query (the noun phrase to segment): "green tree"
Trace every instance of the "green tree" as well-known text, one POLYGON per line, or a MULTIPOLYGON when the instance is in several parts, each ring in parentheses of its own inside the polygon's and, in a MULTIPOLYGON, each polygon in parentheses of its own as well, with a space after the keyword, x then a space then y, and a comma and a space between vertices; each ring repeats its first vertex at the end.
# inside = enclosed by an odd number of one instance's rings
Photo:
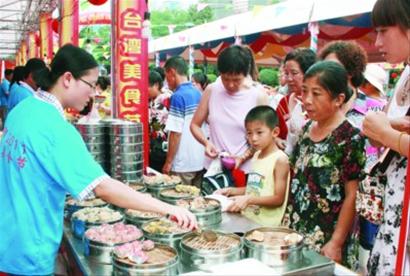
POLYGON ((151 11, 151 24, 152 34, 153 38, 156 38, 168 35, 169 31, 168 26, 175 25, 174 32, 178 32, 194 26, 199 25, 212 20, 213 16, 212 10, 209 6, 198 12, 196 5, 192 5, 188 10, 172 10, 168 9, 156 11, 151 11))
POLYGON ((273 69, 262 69, 259 73, 259 79, 262 84, 264 84, 274 87, 278 85, 278 71, 273 69))

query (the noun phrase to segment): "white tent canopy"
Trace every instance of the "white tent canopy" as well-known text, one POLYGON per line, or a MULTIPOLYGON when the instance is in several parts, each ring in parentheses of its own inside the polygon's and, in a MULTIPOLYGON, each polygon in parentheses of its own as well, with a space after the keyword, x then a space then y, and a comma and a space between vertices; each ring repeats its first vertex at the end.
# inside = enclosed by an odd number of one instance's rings
POLYGON ((180 32, 150 41, 149 48, 150 53, 192 45, 238 36, 242 36, 303 24, 335 18, 347 17, 370 12, 376 0, 289 0, 274 5, 259 7, 251 11, 241 14, 231 16, 218 20, 191 28, 180 32))

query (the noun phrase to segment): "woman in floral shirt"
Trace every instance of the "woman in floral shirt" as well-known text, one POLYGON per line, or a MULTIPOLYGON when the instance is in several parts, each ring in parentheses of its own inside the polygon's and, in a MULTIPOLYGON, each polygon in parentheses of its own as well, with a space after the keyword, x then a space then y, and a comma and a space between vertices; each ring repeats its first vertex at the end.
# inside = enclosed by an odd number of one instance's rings
POLYGON ((322 61, 314 65, 306 72, 303 85, 302 100, 305 108, 311 121, 306 124, 290 159, 294 172, 286 215, 282 223, 305 235, 305 242, 308 247, 336 261, 352 267, 357 264, 356 250, 352 251, 346 249, 352 242, 349 237, 355 215, 355 198, 359 179, 365 163, 364 140, 359 130, 355 128, 347 121, 342 108, 352 94, 347 85, 347 72, 340 64, 330 61, 322 61))
POLYGON ((166 153, 164 149, 163 143, 167 141, 167 135, 164 131, 166 121, 168 116, 169 106, 169 99, 172 94, 161 93, 161 89, 163 84, 163 80, 161 76, 158 72, 154 71, 150 71, 149 76, 149 112, 150 138, 150 167, 158 171, 161 171, 164 164, 165 163, 166 153))

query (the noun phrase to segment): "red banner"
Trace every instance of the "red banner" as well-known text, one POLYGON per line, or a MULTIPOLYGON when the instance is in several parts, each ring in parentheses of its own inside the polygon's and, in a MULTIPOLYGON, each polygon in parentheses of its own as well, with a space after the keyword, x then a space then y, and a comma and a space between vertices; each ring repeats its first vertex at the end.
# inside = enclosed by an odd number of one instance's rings
POLYGON ((117 0, 113 2, 112 29, 114 33, 112 41, 112 46, 114 58, 112 61, 113 85, 113 92, 114 100, 113 105, 114 113, 116 117, 143 123, 144 127, 144 167, 148 165, 149 150, 148 105, 148 43, 147 39, 142 37, 142 33, 144 13, 147 9, 145 0, 132 1, 130 0, 117 0))
POLYGON ((78 38, 79 30, 79 0, 60 0, 60 12, 61 16, 60 29, 59 34, 60 32, 60 39, 59 43, 60 47, 68 43, 78 46, 79 36, 78 38))
POLYGON ((53 43, 52 28, 51 23, 52 25, 52 18, 50 13, 44 13, 40 14, 40 56, 44 61, 47 64, 49 64, 52 58, 53 48, 53 43))

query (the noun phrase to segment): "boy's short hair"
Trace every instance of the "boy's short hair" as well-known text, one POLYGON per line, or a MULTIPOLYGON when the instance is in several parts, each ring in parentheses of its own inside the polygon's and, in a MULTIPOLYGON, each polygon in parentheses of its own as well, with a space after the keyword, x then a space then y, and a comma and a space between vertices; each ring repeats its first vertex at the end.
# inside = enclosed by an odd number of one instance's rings
POLYGON ((166 62, 164 66, 165 71, 167 71, 172 68, 176 70, 177 74, 183 76, 187 76, 188 72, 188 67, 185 61, 182 57, 178 56, 174 56, 174 57, 169 58, 166 62))
POLYGON ((261 105, 263 106, 258 106, 251 109, 248 113, 245 118, 245 125, 250 122, 259 121, 260 121, 267 125, 270 129, 275 129, 273 128, 278 127, 279 122, 277 114, 275 110, 271 107, 267 105, 261 105))

